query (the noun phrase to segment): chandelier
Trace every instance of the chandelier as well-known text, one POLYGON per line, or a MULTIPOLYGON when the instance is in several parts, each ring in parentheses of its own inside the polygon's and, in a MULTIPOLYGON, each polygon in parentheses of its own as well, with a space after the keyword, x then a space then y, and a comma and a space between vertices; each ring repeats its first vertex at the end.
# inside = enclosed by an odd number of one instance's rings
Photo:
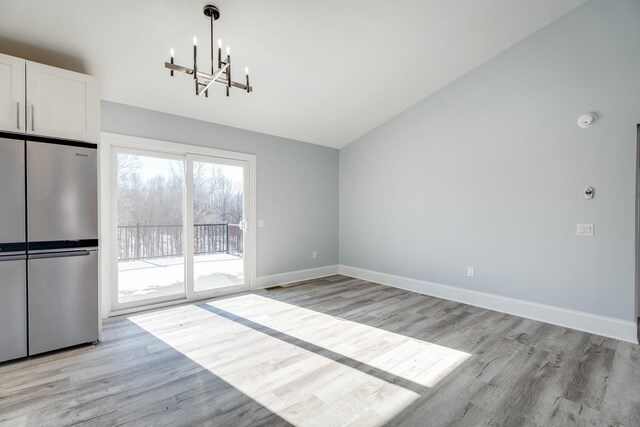
POLYGON ((206 5, 203 10, 204 15, 210 22, 210 73, 205 72, 198 67, 197 54, 198 41, 196 36, 193 39, 193 68, 184 67, 174 63, 174 58, 175 52, 173 48, 170 51, 170 62, 165 62, 165 68, 170 69, 170 74, 173 78, 175 72, 179 72, 193 76, 195 88, 195 93, 199 96, 204 93, 207 98, 210 86, 214 83, 220 84, 226 86, 226 96, 228 97, 231 88, 237 88, 250 93, 254 89, 250 86, 249 79, 249 68, 245 67, 246 83, 241 83, 232 81, 231 76, 231 66, 230 47, 226 46, 226 56, 222 58, 222 40, 218 39, 217 64, 217 68, 214 68, 214 21, 220 17, 219 9, 215 6, 211 5, 206 5))

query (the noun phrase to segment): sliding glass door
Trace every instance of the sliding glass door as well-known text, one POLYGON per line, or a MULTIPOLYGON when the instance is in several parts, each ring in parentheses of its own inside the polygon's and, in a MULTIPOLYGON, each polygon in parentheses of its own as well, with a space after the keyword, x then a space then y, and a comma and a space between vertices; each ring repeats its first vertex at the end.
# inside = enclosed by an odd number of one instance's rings
POLYGON ((119 150, 115 155, 115 166, 117 201, 116 205, 117 255, 117 304, 124 306, 142 305, 185 297, 186 290, 184 242, 185 198, 184 159, 179 156, 134 150, 119 150))
POLYGON ((114 176, 113 232, 116 245, 114 252, 112 306, 115 311, 181 300, 192 300, 247 289, 247 264, 244 249, 248 231, 246 216, 248 209, 248 198, 246 192, 249 171, 248 162, 223 158, 170 153, 115 147, 112 154, 112 169, 114 176))
POLYGON ((244 185, 246 169, 244 162, 192 156, 188 156, 187 161, 192 183, 192 197, 190 217, 193 221, 193 259, 190 263, 193 267, 193 289, 196 295, 219 289, 240 287, 245 283, 244 236, 246 231, 244 185))

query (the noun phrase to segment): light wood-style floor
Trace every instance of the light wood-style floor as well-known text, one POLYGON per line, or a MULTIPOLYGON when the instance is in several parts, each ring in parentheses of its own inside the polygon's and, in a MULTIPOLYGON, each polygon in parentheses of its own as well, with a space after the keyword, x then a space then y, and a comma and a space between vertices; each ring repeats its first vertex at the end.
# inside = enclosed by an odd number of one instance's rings
POLYGON ((246 425, 371 426, 384 424, 426 426, 453 425, 527 425, 531 426, 570 425, 640 426, 640 346, 431 297, 425 296, 341 276, 333 276, 285 288, 238 295, 111 319, 104 323, 104 342, 0 366, 0 424, 37 426, 54 425, 210 425, 233 426, 246 425))

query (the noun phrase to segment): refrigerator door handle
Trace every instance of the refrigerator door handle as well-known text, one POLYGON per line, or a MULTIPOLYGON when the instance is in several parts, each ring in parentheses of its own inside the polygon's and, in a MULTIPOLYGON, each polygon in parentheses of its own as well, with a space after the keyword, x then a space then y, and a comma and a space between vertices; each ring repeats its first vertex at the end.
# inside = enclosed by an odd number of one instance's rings
POLYGON ((9 261, 26 260, 27 258, 27 256, 23 254, 24 255, 14 255, 0 256, 0 262, 9 261))
POLYGON ((69 257, 88 256, 91 252, 88 250, 82 250, 80 251, 73 251, 55 252, 41 253, 33 254, 29 254, 29 259, 43 259, 54 258, 69 257))

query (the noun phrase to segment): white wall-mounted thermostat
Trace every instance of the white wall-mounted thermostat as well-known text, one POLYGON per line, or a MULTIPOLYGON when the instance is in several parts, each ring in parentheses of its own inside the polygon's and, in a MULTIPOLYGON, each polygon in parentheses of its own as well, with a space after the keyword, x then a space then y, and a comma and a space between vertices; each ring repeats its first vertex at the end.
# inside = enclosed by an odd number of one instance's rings
POLYGON ((585 199, 589 200, 593 199, 594 195, 595 192, 593 187, 586 187, 584 191, 584 195, 585 199))
POLYGON ((597 120, 597 115, 594 113, 586 113, 579 117, 578 122, 578 126, 582 128, 588 128, 592 126, 597 120))

